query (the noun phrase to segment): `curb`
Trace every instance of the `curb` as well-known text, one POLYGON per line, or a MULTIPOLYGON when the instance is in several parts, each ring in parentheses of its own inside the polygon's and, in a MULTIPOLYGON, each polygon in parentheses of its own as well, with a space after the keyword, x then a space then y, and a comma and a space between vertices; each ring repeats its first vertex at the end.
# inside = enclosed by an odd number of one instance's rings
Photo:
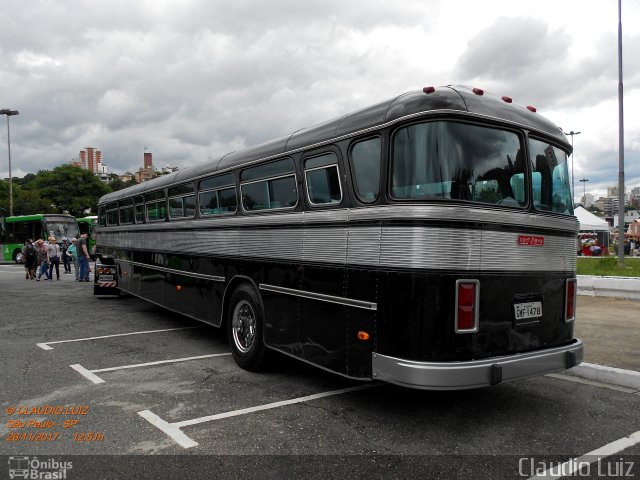
POLYGON ((600 382, 612 384, 629 388, 640 390, 640 372, 605 366, 583 362, 583 363, 564 372, 566 374, 600 382))
POLYGON ((640 277, 601 277, 595 276, 577 275, 577 295, 593 296, 618 297, 636 300, 640 300, 640 277))

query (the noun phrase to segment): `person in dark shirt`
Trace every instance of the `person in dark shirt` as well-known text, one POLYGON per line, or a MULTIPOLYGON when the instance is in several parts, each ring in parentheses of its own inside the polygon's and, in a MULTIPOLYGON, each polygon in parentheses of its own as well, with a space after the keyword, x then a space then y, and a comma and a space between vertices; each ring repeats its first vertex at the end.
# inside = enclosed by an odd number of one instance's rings
POLYGON ((87 242, 87 234, 83 233, 76 243, 76 247, 80 270, 80 277, 79 282, 89 282, 89 262, 90 256, 88 251, 87 242))

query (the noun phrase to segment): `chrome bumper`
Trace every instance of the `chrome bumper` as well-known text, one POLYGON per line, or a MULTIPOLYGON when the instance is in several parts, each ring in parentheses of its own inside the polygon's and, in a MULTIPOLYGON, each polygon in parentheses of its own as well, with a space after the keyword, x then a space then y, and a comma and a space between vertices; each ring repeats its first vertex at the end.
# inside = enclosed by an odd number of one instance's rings
POLYGON ((454 390, 484 387, 515 379, 539 375, 570 368, 582 362, 584 348, 581 340, 575 338, 572 343, 564 346, 523 353, 464 362, 423 362, 401 359, 374 353, 372 357, 372 378, 411 388, 433 390, 454 390))

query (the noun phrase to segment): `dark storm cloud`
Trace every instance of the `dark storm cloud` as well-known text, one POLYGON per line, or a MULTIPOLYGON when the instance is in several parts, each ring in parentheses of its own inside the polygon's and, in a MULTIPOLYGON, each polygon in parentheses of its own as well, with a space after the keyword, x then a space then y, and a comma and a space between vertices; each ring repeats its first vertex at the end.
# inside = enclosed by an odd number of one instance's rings
POLYGON ((140 1, 15 2, 1 13, 0 50, 2 104, 21 110, 21 117, 12 119, 16 166, 24 173, 70 161, 83 148, 90 145, 101 149, 106 163, 117 172, 138 167, 145 145, 167 164, 183 166, 247 145, 255 144, 363 105, 354 101, 350 86, 356 76, 382 77, 366 48, 356 53, 343 40, 385 26, 411 26, 420 23, 419 13, 423 6, 381 7, 364 1, 342 2, 334 0, 312 3, 284 0, 265 3, 243 0, 231 2, 192 1, 180 2, 140 1), (313 97, 313 107, 302 107, 313 97))
MULTIPOLYGON (((565 31, 552 29, 543 20, 529 17, 510 18, 502 17, 469 41, 466 51, 459 59, 456 70, 459 76, 469 81, 480 80, 498 88, 508 87, 512 95, 538 103, 544 99, 546 109, 570 106, 574 108, 596 103, 611 94, 611 87, 616 88, 618 76, 617 53, 617 38, 614 31, 595 39, 593 51, 589 55, 576 59, 572 58, 571 49, 577 46, 565 31)), ((625 56, 625 81, 630 88, 640 87, 640 60, 636 54, 640 45, 640 35, 625 36, 623 41, 625 56)))
MULTIPOLYGON (((528 17, 501 17, 470 40, 456 67, 456 72, 464 81, 482 86, 501 94, 507 94, 519 103, 536 105, 542 112, 553 110, 557 114, 566 110, 582 110, 584 124, 575 130, 583 130, 582 135, 575 139, 579 142, 577 152, 583 161, 576 166, 576 175, 586 175, 590 181, 587 189, 604 189, 617 183, 618 159, 617 145, 609 141, 602 142, 604 131, 595 109, 600 103, 617 101, 618 68, 617 57, 617 39, 615 32, 595 38, 593 51, 578 58, 572 57, 573 39, 562 29, 553 30, 544 20, 528 17), (592 146, 600 142, 608 148, 585 146, 583 141, 588 135, 592 146)), ((640 35, 625 36, 623 40, 625 87, 627 93, 640 87, 640 60, 635 52, 640 51, 640 35)), ((632 140, 638 136, 638 131, 632 131, 626 142, 625 157, 627 185, 637 185, 640 180, 640 142, 632 140)), ((609 131, 618 121, 617 112, 610 108, 610 122, 603 122, 609 131)), ((576 187, 576 193, 582 196, 582 190, 576 187)), ((568 130, 572 125, 560 125, 568 130)))
MULTIPOLYGON (((477 25, 460 16, 457 20, 458 30, 441 28, 453 19, 442 14, 447 5, 438 1, 393 3, 367 0, 308 2, 296 0, 175 1, 149 0, 69 1, 59 2, 40 0, 21 2, 10 0, 0 14, 0 86, 0 107, 18 109, 22 114, 11 119, 14 172, 20 175, 69 162, 84 146, 98 147, 111 171, 122 172, 140 167, 145 145, 154 155, 154 163, 182 167, 309 126, 415 88, 434 76, 444 83, 471 83, 514 98, 518 103, 533 104, 543 110, 582 109, 615 95, 617 71, 614 33, 595 39, 593 54, 572 59, 572 40, 563 29, 552 29, 542 21, 524 17, 498 19, 471 39, 459 60, 449 44, 477 25)), ((625 75, 627 89, 640 87, 640 59, 630 53, 640 50, 640 36, 624 37, 628 60, 625 75)), ((634 142, 628 157, 636 158, 639 141, 634 142)), ((587 156, 586 143, 581 140, 581 155, 587 156)), ((0 159, 0 173, 7 170, 0 159)), ((617 159, 608 152, 602 157, 617 159)))

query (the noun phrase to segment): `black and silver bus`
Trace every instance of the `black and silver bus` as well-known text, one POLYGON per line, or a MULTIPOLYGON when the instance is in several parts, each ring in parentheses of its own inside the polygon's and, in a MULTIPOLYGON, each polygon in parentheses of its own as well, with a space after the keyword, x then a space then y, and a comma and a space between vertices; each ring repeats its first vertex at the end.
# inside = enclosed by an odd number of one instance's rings
POLYGON ((559 128, 529 108, 474 88, 447 86, 408 93, 308 129, 101 197, 99 204, 95 294, 110 293, 115 288, 206 323, 226 329, 235 361, 244 369, 259 370, 266 350, 275 350, 347 377, 364 380, 381 380, 413 388, 463 390, 573 367, 583 359, 583 343, 572 335, 576 306, 576 224, 566 162, 572 148, 559 128))

